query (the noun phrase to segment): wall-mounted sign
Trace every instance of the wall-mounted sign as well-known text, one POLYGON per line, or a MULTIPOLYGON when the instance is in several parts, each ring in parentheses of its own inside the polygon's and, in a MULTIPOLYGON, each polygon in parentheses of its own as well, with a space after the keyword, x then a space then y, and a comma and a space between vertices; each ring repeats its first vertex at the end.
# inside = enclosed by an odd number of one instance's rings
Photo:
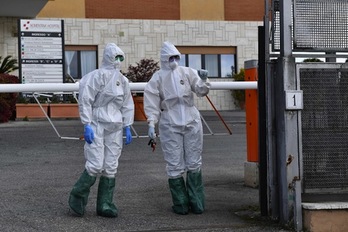
POLYGON ((301 90, 287 90, 285 91, 286 103, 286 110, 302 110, 303 108, 303 91, 301 90))
POLYGON ((19 31, 18 35, 19 43, 18 41, 19 49, 18 47, 19 55, 19 73, 22 83, 62 83, 64 78, 64 26, 62 20, 44 20, 20 19, 18 27, 19 31))

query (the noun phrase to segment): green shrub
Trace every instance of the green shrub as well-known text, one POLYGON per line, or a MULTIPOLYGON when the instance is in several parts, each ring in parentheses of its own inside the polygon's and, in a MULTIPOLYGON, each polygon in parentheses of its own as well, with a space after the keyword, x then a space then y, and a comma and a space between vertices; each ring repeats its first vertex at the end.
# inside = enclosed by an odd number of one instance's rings
MULTIPOLYGON (((234 103, 236 107, 241 108, 245 107, 243 106, 245 102, 245 90, 232 90, 232 95, 234 99, 234 103)), ((244 81, 245 75, 245 71, 244 69, 240 69, 239 73, 234 74, 232 77, 234 80, 235 81, 244 81)))
POLYGON ((12 58, 12 56, 6 56, 3 61, 2 58, 2 56, 0 56, 0 73, 5 73, 7 74, 18 69, 17 62, 17 60, 12 58))
POLYGON ((129 65, 128 69, 126 73, 122 73, 132 82, 148 82, 156 71, 160 69, 159 65, 157 64, 160 62, 155 62, 154 60, 150 58, 151 59, 141 59, 140 62, 137 62, 136 65, 129 65))
MULTIPOLYGON (((14 115, 18 93, 0 93, 0 123, 8 122, 14 115)), ((0 73, 0 84, 5 84, 18 83, 19 81, 17 76, 10 75, 6 73, 0 73)))

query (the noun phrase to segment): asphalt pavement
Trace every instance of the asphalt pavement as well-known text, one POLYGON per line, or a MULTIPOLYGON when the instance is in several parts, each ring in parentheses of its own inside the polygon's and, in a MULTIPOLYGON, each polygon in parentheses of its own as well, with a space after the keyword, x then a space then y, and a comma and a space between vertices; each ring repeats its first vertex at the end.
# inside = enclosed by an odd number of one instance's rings
POLYGON ((154 153, 148 145, 146 121, 135 121, 133 134, 140 135, 129 145, 125 146, 119 162, 114 199, 120 212, 118 218, 104 218, 96 215, 97 182, 92 186, 86 213, 83 217, 78 217, 69 209, 68 198, 72 187, 84 169, 83 141, 65 138, 79 138, 83 133, 83 128, 79 120, 58 119, 53 120, 57 133, 47 120, 16 121, 0 124, 0 198, 0 231, 6 232, 27 231, 126 231, 191 231, 195 232, 240 231, 287 231, 274 222, 260 216, 258 189, 244 186, 244 163, 246 159, 245 111, 230 111, 220 112, 228 128, 232 131, 232 136, 214 111, 207 111, 202 114, 208 126, 204 126, 205 130, 202 173, 205 187, 206 199, 206 211, 202 214, 175 215, 170 208, 172 204, 165 169, 165 163, 161 152, 159 140, 154 153))

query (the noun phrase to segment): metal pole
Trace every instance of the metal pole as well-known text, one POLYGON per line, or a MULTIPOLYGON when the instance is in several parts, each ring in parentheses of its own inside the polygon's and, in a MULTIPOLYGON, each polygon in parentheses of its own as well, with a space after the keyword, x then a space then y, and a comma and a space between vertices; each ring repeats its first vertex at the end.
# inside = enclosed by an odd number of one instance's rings
POLYGON ((276 101, 277 150, 277 161, 279 193, 280 211, 280 223, 285 224, 293 223, 294 228, 298 231, 302 230, 301 196, 299 156, 299 111, 286 109, 285 102, 287 96, 286 93, 289 90, 298 90, 299 88, 296 78, 295 65, 295 59, 292 55, 292 17, 291 12, 293 0, 280 0, 280 57, 278 61, 278 69, 279 73, 277 76, 278 81, 276 88, 276 101))
MULTIPOLYGON (((63 83, 54 83, 32 84, 0 84, 0 93, 21 92, 39 92, 43 93, 66 92, 72 92, 70 93, 78 92, 79 88, 79 82, 73 84, 69 83, 61 84, 63 83)), ((210 82, 211 90, 217 90, 238 89, 257 89, 257 81, 239 82, 241 81, 231 81, 229 82, 210 82)), ((144 91, 145 86, 147 82, 140 82, 138 83, 130 83, 130 87, 131 91, 144 91)))
POLYGON ((225 127, 228 131, 231 136, 232 134, 232 133, 230 129, 227 125, 222 117, 218 111, 215 107, 214 105, 208 96, 206 96, 206 97, 210 104, 211 105, 218 116, 220 120, 221 120, 225 127))
POLYGON ((287 72, 289 63, 288 61, 292 54, 291 31, 291 11, 289 10, 292 6, 291 4, 291 0, 280 0, 280 57, 278 61, 278 73, 277 77, 278 81, 276 94, 277 107, 276 111, 277 129, 277 168, 279 191, 279 201, 280 213, 279 217, 281 223, 285 225, 290 221, 289 214, 288 182, 287 179, 286 154, 286 146, 285 142, 286 136, 285 132, 286 128, 285 113, 285 101, 283 100, 285 97, 284 91, 285 89, 284 82, 289 78, 287 72))
POLYGON ((265 68, 266 64, 265 59, 265 27, 259 26, 258 29, 259 46, 258 55, 259 59, 258 60, 258 115, 259 127, 258 131, 259 145, 258 151, 259 169, 259 193, 260 211, 262 216, 268 216, 268 204, 269 200, 267 192, 267 160, 266 135, 267 137, 266 117, 265 84, 265 68))
POLYGON ((37 98, 38 97, 36 96, 40 94, 34 93, 33 96, 36 101, 44 114, 47 119, 51 125, 58 137, 61 138, 61 137, 58 131, 47 114, 43 108, 41 104, 37 98))

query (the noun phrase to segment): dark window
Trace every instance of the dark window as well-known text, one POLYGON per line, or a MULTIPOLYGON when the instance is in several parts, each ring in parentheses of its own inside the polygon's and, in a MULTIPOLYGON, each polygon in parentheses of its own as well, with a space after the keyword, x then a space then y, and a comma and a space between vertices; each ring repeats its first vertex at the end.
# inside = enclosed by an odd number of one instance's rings
POLYGON ((65 81, 68 82, 72 80, 70 79, 77 80, 75 79, 80 79, 86 74, 96 69, 97 67, 97 47, 95 46, 66 46, 65 51, 65 63, 66 61, 65 69, 66 77, 65 81))

